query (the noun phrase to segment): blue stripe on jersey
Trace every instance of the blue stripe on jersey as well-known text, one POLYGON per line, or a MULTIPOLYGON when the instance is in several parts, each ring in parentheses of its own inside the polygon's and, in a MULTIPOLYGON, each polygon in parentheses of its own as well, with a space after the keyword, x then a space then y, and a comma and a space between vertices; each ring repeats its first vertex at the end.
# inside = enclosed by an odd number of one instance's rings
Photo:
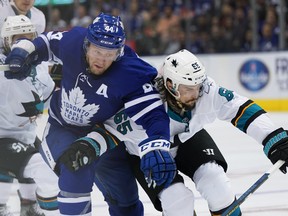
POLYGON ((243 108, 241 113, 239 113, 239 114, 235 120, 234 123, 232 122, 234 125, 236 127, 241 130, 241 131, 246 132, 246 130, 248 126, 252 121, 253 118, 253 120, 255 119, 255 115, 259 116, 259 111, 261 114, 265 111, 262 108, 253 102, 249 104, 244 108, 243 108))

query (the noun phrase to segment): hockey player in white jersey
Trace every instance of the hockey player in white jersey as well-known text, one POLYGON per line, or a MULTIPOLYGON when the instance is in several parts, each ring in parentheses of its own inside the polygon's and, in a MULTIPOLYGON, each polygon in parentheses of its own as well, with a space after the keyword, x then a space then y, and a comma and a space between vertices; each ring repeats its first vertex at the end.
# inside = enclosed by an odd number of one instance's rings
MULTIPOLYGON (((1 10, 0 17, 0 29, 2 28, 5 18, 9 16, 19 15, 21 14, 27 16, 31 21, 34 25, 38 34, 42 33, 45 29, 46 23, 46 21, 44 13, 40 10, 33 6, 35 0, 9 0, 4 0, 0 1, 0 12, 1 10)), ((1 38, 0 39, 0 54, 3 47, 3 42, 1 38)))
MULTIPOLYGON (((13 16, 21 14, 27 16, 31 20, 35 27, 38 34, 42 33, 45 29, 46 24, 46 20, 43 12, 33 6, 35 0, 0 0, 0 29, 1 29, 7 16, 13 16)), ((30 188, 36 188, 34 180, 19 179, 19 192, 23 194, 34 190, 30 188)), ((0 179, 0 194, 4 194, 7 189, 7 181, 12 181, 13 179, 1 174, 0 179)), ((2 37, 0 37, 0 53, 4 52, 4 46, 2 37)), ((28 207, 28 203, 25 200, 21 199, 21 205, 25 204, 26 207, 28 207)), ((2 201, 0 197, 0 203, 7 199, 2 196, 2 201)))
MULTIPOLYGON (((9 79, 4 76, 10 76, 9 72, 0 72, 0 93, 1 97, 0 110, 0 117, 1 121, 0 130, 0 174, 2 181, 0 185, 0 216, 14 215, 9 210, 6 205, 8 201, 12 186, 13 178, 15 178, 20 182, 32 182, 32 184, 25 184, 21 191, 18 191, 21 205, 20 216, 59 215, 58 204, 56 200, 59 190, 56 176, 47 165, 35 147, 40 144, 40 140, 36 135, 36 119, 41 116, 45 107, 47 107, 50 97, 54 89, 54 83, 47 72, 49 66, 45 63, 43 63, 28 71, 29 76, 22 81, 9 79), (36 185, 33 183, 35 179, 36 185)), ((6 54, 8 54, 13 43, 19 38, 26 38, 31 39, 35 38, 37 34, 34 26, 26 16, 22 15, 16 16, 8 16, 3 25, 1 32, 1 36, 4 40, 4 49, 6 54)), ((5 60, 5 56, 1 53, 1 60, 3 64, 5 60)))
MULTIPOLYGON (((156 80, 156 85, 164 101, 170 118, 171 152, 175 157, 176 164, 179 171, 191 178, 200 194, 207 200, 211 215, 221 215, 236 199, 226 174, 227 164, 216 144, 204 128, 205 124, 212 123, 216 118, 230 122, 238 129, 257 140, 263 147, 264 152, 273 164, 281 159, 287 162, 280 169, 285 174, 288 160, 288 140, 287 131, 273 123, 263 109, 251 100, 225 88, 218 86, 211 78, 206 76, 205 69, 197 57, 187 50, 182 50, 166 57, 159 76, 156 80)), ((104 124, 107 129, 126 142, 127 149, 131 155, 131 163, 134 167, 135 175, 153 203, 155 208, 168 216, 193 215, 194 205, 194 196, 191 190, 184 186, 183 180, 179 174, 174 178, 174 182, 168 188, 158 187, 152 187, 153 181, 148 184, 139 167, 140 161, 137 155, 141 156, 135 143, 139 143, 146 136, 145 132, 128 119, 124 112, 120 112, 104 124)), ((230 215, 235 216, 241 215, 241 211, 239 207, 230 215)))

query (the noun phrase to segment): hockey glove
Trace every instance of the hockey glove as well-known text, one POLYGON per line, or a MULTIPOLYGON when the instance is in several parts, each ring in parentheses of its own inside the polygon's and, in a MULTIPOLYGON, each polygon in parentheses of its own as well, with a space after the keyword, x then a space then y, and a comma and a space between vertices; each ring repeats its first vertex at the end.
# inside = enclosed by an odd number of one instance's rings
POLYGON ((112 149, 119 144, 119 140, 117 139, 111 134, 107 131, 98 125, 93 128, 93 131, 86 136, 79 139, 74 142, 64 153, 59 159, 68 169, 72 171, 76 171, 82 167, 90 164, 108 150, 112 149))
POLYGON ((140 149, 139 155, 141 159, 141 169, 144 175, 149 187, 153 184, 153 187, 162 185, 163 184, 165 188, 169 186, 172 182, 177 172, 176 164, 174 160, 169 151, 170 147, 170 142, 163 139, 159 139, 149 138, 139 143, 139 151, 140 149))
POLYGON ((288 165, 288 135, 286 130, 283 130, 283 128, 280 128, 274 131, 265 138, 262 143, 264 146, 264 152, 274 165, 278 160, 282 160, 286 162, 283 166, 280 167, 280 169, 285 175, 287 171, 286 168, 288 165))
POLYGON ((36 65, 37 56, 35 51, 35 47, 33 43, 27 39, 22 39, 24 40, 20 40, 12 46, 12 50, 8 55, 5 61, 5 64, 9 64, 10 68, 10 71, 5 71, 5 74, 4 74, 7 79, 15 79, 22 80, 29 76, 33 64, 36 65))
POLYGON ((100 145, 92 139, 87 137, 83 137, 75 141, 64 153, 60 158, 60 162, 61 162, 71 171, 77 171, 79 168, 87 165, 97 158, 97 154, 96 151, 98 150, 99 153, 100 145))

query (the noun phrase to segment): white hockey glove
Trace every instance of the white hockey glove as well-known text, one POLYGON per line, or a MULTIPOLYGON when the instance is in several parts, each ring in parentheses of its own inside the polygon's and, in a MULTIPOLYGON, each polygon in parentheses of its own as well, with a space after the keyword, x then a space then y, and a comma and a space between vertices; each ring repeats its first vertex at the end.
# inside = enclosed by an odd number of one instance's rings
POLYGON ((141 169, 144 175, 149 187, 153 184, 153 187, 158 186, 164 184, 164 188, 168 187, 172 182, 177 172, 176 164, 174 160, 169 151, 170 147, 170 142, 164 139, 155 139, 155 137, 151 137, 139 143, 139 155, 141 159, 141 169))
POLYGON ((37 64, 37 57, 34 44, 29 40, 27 39, 22 39, 17 42, 12 46, 11 51, 8 55, 5 61, 5 64, 9 64, 10 68, 10 71, 5 71, 5 77, 8 79, 15 79, 22 80, 29 76, 32 66, 37 64))

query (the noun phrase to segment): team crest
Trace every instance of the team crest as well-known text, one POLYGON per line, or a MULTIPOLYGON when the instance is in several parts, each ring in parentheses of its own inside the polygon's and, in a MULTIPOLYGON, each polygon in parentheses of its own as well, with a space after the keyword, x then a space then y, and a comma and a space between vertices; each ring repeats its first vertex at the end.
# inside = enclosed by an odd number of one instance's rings
POLYGON ((62 92, 62 99, 61 114, 64 120, 68 123, 74 125, 89 126, 90 120, 90 119, 94 114, 98 112, 99 108, 99 105, 91 104, 85 104, 86 100, 82 90, 78 87, 76 87, 69 91, 68 95, 63 87, 62 92))

